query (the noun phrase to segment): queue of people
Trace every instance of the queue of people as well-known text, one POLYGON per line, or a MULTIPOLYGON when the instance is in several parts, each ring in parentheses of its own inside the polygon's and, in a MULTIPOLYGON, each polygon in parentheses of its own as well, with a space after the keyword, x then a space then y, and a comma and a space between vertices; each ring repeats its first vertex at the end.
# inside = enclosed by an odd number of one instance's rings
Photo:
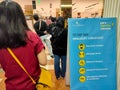
POLYGON ((39 35, 39 33, 43 32, 45 36, 46 37, 42 40, 47 42, 45 42, 46 44, 48 49, 50 54, 52 53, 54 58, 54 67, 56 79, 65 78, 66 67, 66 63, 67 47, 67 28, 64 28, 64 25, 65 21, 63 17, 59 16, 58 18, 54 17, 50 17, 51 23, 50 23, 47 25, 45 21, 41 20, 42 23, 43 21, 45 25, 43 26, 47 28, 43 28, 42 30, 43 25, 42 27, 43 24, 41 24, 41 28, 39 28, 40 24, 39 14, 38 16, 38 14, 34 14, 33 17, 36 21, 34 25, 34 28, 36 32, 37 32, 40 37, 42 39, 41 35, 39 35), (51 37, 48 40, 48 38, 50 34, 51 37), (47 45, 47 43, 48 43, 50 44, 47 45), (52 46, 51 47, 51 48, 48 47, 52 46), (36 19, 37 16, 37 21, 36 19))
POLYGON ((37 81, 39 77, 40 71, 41 73, 40 65, 41 65, 45 66, 47 63, 47 57, 45 51, 45 44, 52 58, 54 58, 54 67, 56 79, 65 78, 66 66, 66 58, 67 52, 66 54, 67 48, 67 28, 64 28, 64 18, 62 17, 57 18, 53 17, 49 18, 51 19, 51 23, 50 21, 49 24, 42 20, 41 19, 37 14, 34 14, 33 17, 36 22, 34 24, 34 28, 36 32, 37 33, 32 32, 29 28, 26 21, 25 16, 20 5, 17 2, 13 1, 4 1, 0 2, 0 64, 3 69, 5 72, 6 79, 5 82, 6 86, 6 90, 34 90, 36 89, 35 84, 32 83, 30 79, 27 75, 15 61, 14 59, 8 51, 8 47, 12 51, 23 65, 28 71, 35 81, 37 81))

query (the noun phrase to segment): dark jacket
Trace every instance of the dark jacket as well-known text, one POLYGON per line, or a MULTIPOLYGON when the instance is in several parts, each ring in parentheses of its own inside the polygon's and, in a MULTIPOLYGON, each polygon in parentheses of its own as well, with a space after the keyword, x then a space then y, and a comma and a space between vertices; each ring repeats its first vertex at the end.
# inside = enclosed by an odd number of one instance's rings
POLYGON ((46 31, 50 34, 52 34, 53 29, 56 25, 56 23, 51 23, 48 27, 48 31, 46 31))
POLYGON ((64 23, 61 19, 59 22, 59 19, 56 23, 56 32, 58 32, 54 35, 52 35, 51 41, 53 53, 54 54, 62 56, 60 55, 66 55, 67 49, 67 29, 64 29, 64 23))
POLYGON ((41 20, 41 25, 40 31, 39 28, 39 23, 40 21, 38 21, 34 24, 34 28, 36 32, 39 36, 41 36, 45 35, 44 32, 45 31, 47 30, 47 26, 46 22, 45 22, 41 20))
POLYGON ((55 17, 51 17, 51 20, 52 22, 53 23, 49 24, 47 33, 48 32, 50 34, 52 34, 52 30, 56 25, 56 18, 55 17))
POLYGON ((51 40, 52 47, 53 53, 53 54, 60 55, 66 55, 67 49, 67 29, 64 29, 60 36, 58 38, 56 37, 57 38, 52 37, 51 40))

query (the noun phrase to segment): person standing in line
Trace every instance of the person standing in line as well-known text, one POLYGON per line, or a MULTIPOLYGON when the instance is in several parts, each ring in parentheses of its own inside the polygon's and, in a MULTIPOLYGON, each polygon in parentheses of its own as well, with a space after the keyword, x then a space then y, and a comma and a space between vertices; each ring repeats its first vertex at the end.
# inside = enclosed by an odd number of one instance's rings
POLYGON ((45 65, 47 64, 47 60, 44 48, 45 48, 42 42, 42 41, 36 33, 31 31, 28 26, 26 22, 26 20, 24 14, 20 5, 14 1, 2 1, 0 4, 0 63, 2 67, 5 72, 5 76, 6 78, 5 82, 6 90, 36 90, 36 86, 24 71, 18 64, 10 54, 7 50, 7 48, 10 48, 23 65, 35 81, 37 81, 41 72, 40 66, 38 65, 45 65))
POLYGON ((59 17, 56 22, 55 30, 52 31, 52 36, 51 40, 53 53, 54 55, 54 67, 56 79, 64 78, 63 79, 65 78, 66 68, 66 62, 67 48, 67 29, 64 28, 64 21, 63 17, 59 17))
POLYGON ((36 22, 34 24, 34 28, 37 34, 39 35, 43 42, 47 47, 51 57, 53 57, 52 49, 50 40, 49 39, 49 35, 47 31, 48 27, 45 21, 41 20, 38 15, 39 14, 34 14, 33 17, 36 22))
POLYGON ((51 36, 52 34, 52 30, 56 25, 56 18, 55 17, 51 17, 51 24, 49 24, 48 28, 48 32, 51 36))
POLYGON ((45 19, 47 20, 45 20, 48 27, 52 22, 51 19, 52 16, 47 17, 45 19))

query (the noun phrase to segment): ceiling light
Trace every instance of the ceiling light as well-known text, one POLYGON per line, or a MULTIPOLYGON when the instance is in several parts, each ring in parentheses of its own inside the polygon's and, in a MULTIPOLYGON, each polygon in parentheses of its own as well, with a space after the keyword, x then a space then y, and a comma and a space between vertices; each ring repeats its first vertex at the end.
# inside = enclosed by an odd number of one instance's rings
POLYGON ((61 7, 72 7, 72 5, 61 5, 61 7))

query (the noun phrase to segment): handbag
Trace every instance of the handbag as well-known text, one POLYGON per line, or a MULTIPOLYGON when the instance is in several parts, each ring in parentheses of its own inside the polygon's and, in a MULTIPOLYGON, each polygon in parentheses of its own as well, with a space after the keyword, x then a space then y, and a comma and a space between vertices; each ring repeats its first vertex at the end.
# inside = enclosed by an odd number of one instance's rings
POLYGON ((25 68, 16 56, 10 48, 7 48, 7 49, 10 54, 19 65, 29 77, 32 81, 34 85, 35 83, 36 85, 36 89, 39 90, 48 90, 52 87, 53 87, 52 77, 50 72, 46 69, 42 67, 41 68, 41 72, 39 78, 37 82, 33 79, 25 68))
MULTIPOLYGON (((53 85, 52 78, 50 77, 52 77, 50 72, 46 69, 42 67, 41 68, 41 73, 39 78, 37 82, 36 83, 36 88, 41 88, 40 89, 41 90, 42 87, 43 88, 49 88, 53 87, 53 85)), ((46 89, 44 90, 49 90, 50 89, 46 89)), ((40 90, 38 89, 36 89, 38 90, 40 90)), ((43 90, 45 89, 42 89, 43 90)))

